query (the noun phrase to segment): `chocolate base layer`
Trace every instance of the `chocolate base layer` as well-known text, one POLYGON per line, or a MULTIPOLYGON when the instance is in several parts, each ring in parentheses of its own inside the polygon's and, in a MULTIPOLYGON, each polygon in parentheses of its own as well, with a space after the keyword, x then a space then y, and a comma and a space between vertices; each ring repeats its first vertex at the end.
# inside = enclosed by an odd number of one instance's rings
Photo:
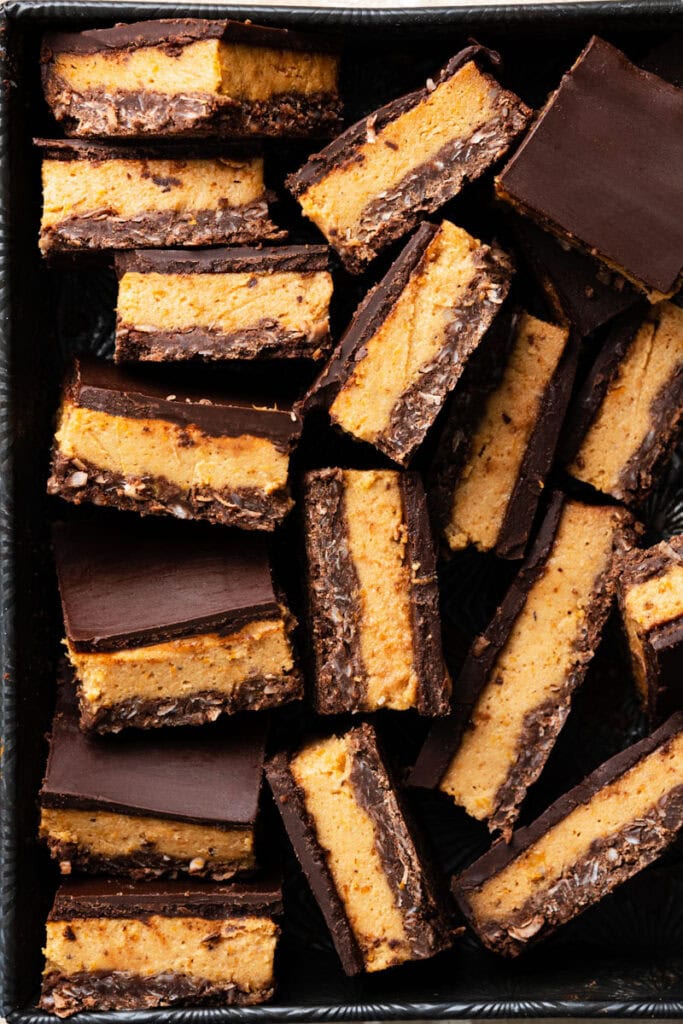
POLYGON ((106 90, 102 88, 92 88, 77 94, 46 65, 43 72, 43 87, 47 103, 67 134, 79 137, 101 136, 108 137, 154 137, 158 136, 195 137, 222 135, 236 137, 328 137, 340 128, 341 103, 337 96, 328 94, 302 95, 293 93, 276 95, 266 100, 238 100, 225 96, 189 92, 173 95, 148 91, 106 90))
POLYGON ((164 362, 192 359, 217 360, 300 359, 321 359, 328 353, 331 345, 329 330, 312 331, 308 334, 295 330, 287 330, 273 320, 263 319, 245 329, 229 333, 223 333, 202 327, 176 331, 144 331, 121 324, 117 325, 115 358, 117 362, 138 361, 164 362))
POLYGON ((247 680, 229 694, 209 690, 182 697, 162 696, 155 700, 133 698, 92 711, 81 696, 79 687, 80 721, 81 729, 102 733, 118 732, 129 727, 146 729, 172 726, 201 725, 215 721, 221 714, 232 714, 243 711, 258 711, 279 706, 303 698, 303 683, 299 672, 295 667, 291 672, 278 676, 259 677, 247 680))
POLYGON ((275 197, 268 194, 265 198, 241 207, 229 207, 221 209, 144 211, 133 217, 121 217, 105 208, 79 216, 73 216, 41 230, 39 243, 42 253, 111 249, 166 248, 177 246, 248 245, 267 240, 284 240, 288 233, 278 228, 269 218, 268 201, 275 197))
POLYGON ((170 515, 180 519, 196 519, 243 529, 273 531, 283 520, 294 503, 286 490, 279 490, 269 494, 255 488, 216 492, 209 488, 197 488, 189 493, 161 477, 147 477, 131 480, 80 460, 71 460, 57 451, 53 454, 52 471, 47 487, 49 495, 57 495, 74 504, 89 503, 136 512, 141 515, 170 515))
POLYGON ((646 818, 635 821, 628 828, 592 843, 588 853, 553 888, 543 889, 520 909, 503 929, 503 922, 492 922, 489 928, 476 920, 468 898, 470 894, 504 869, 580 805, 588 803, 602 788, 616 780, 680 731, 683 718, 680 714, 674 716, 654 733, 606 761, 582 782, 557 800, 532 824, 515 832, 508 844, 499 841, 489 851, 452 881, 452 892, 465 917, 486 945, 498 952, 515 956, 532 940, 536 941, 604 896, 622 882, 653 861, 673 839, 683 823, 683 786, 674 787, 658 801, 646 818))
POLYGON ((272 998, 274 988, 247 992, 232 984, 220 984, 171 972, 143 977, 127 972, 86 972, 64 975, 54 972, 43 978, 40 1008, 61 1017, 67 1017, 80 1011, 135 1010, 174 1005, 185 1002, 200 1006, 254 1005, 272 998))
POLYGON ((46 841, 52 858, 59 864, 62 874, 70 875, 72 870, 91 875, 103 875, 141 881, 147 879, 167 878, 173 879, 190 874, 194 878, 210 879, 216 881, 225 881, 238 876, 245 878, 254 873, 254 867, 245 867, 241 862, 214 862, 202 869, 190 868, 191 858, 178 858, 151 852, 111 857, 92 854, 89 850, 75 843, 61 842, 48 835, 46 841))

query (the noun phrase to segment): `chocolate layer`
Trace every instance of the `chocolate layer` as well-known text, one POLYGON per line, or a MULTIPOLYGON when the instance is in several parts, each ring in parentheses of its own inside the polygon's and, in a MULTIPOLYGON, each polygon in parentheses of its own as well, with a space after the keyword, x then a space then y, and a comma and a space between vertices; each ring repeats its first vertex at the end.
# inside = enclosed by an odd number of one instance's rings
POLYGON ((592 38, 497 181, 500 194, 554 232, 579 244, 624 273, 646 290, 669 295, 676 289, 683 266, 683 187, 679 176, 668 173, 670 168, 683 164, 683 91, 631 64, 618 50, 596 37, 592 38))
POLYGON ((152 331, 138 330, 121 325, 117 327, 115 359, 117 363, 130 361, 156 362, 179 361, 190 359, 219 361, 228 360, 293 359, 321 359, 329 349, 330 336, 327 330, 314 330, 307 333, 280 327, 275 320, 264 318, 246 329, 230 332, 222 332, 201 328, 178 331, 152 331))
POLYGON ((80 358, 76 362, 65 392, 67 400, 79 406, 116 416, 144 419, 161 419, 182 426, 195 425, 207 435, 237 437, 244 435, 266 438, 282 450, 289 450, 300 435, 302 427, 298 414, 284 402, 276 406, 257 399, 250 401, 242 397, 231 397, 210 391, 189 391, 182 386, 169 391, 170 384, 161 385, 141 369, 133 370, 99 360, 80 358))
POLYGON ((197 881, 157 880, 142 882, 131 882, 102 878, 83 878, 62 882, 47 920, 56 921, 84 918, 143 918, 148 915, 159 915, 169 917, 196 917, 219 920, 231 916, 260 915, 279 915, 282 911, 280 882, 272 876, 257 882, 234 882, 227 885, 197 881))
POLYGON ((193 488, 190 493, 163 477, 143 478, 132 485, 126 477, 104 470, 81 459, 69 459, 58 453, 52 458, 52 474, 48 481, 47 492, 75 504, 87 503, 136 512, 139 516, 168 515, 178 519, 202 520, 214 524, 237 527, 244 530, 274 531, 282 522, 294 504, 287 489, 281 489, 267 493, 258 488, 246 488, 219 490, 206 486, 193 488))
POLYGON ((169 139, 160 139, 145 143, 137 140, 107 140, 69 138, 57 139, 34 137, 32 141, 43 159, 66 161, 83 160, 93 163, 114 160, 133 160, 142 161, 160 159, 189 161, 214 159, 240 162, 249 160, 262 154, 262 146, 244 141, 238 143, 220 140, 203 140, 200 145, 187 140, 169 139))
MULTIPOLYGON (((470 373, 466 370, 457 393, 451 400, 432 469, 431 503, 435 519, 442 529, 449 522, 456 487, 471 452, 472 439, 489 397, 500 383, 515 337, 519 315, 509 310, 495 320, 484 341, 480 359, 475 359, 470 373)), ((562 355, 541 398, 537 419, 529 437, 515 485, 509 499, 494 548, 495 555, 502 558, 518 559, 524 556, 547 475, 552 464, 560 432, 572 392, 579 354, 579 337, 571 333, 562 355)))
POLYGON ((60 686, 57 708, 52 727, 47 768, 40 794, 41 805, 45 807, 112 811, 130 815, 163 818, 227 828, 253 826, 256 820, 264 753, 266 724, 256 715, 198 733, 194 730, 168 732, 161 738, 129 732, 115 739, 91 737, 80 730, 73 682, 70 678, 60 686))
POLYGON ((283 615, 273 587, 265 542, 260 537, 228 534, 218 536, 184 524, 181 528, 167 524, 127 524, 119 529, 94 523, 60 524, 54 528, 53 543, 66 630, 70 644, 78 651, 111 651, 157 643, 198 633, 232 633, 249 622, 283 615))
POLYGON ((529 938, 540 939, 548 932, 603 896, 654 859, 672 841, 683 823, 683 786, 673 787, 653 809, 653 821, 634 821, 631 829, 592 844, 587 857, 581 859, 551 895, 540 885, 538 899, 522 907, 506 931, 494 921, 484 932, 474 916, 469 900, 471 894, 517 859, 531 846, 579 806, 587 804, 606 786, 619 778, 677 735, 683 727, 683 712, 671 718, 653 734, 621 752, 601 765, 581 783, 557 800, 532 824, 515 832, 508 843, 499 842, 452 882, 452 891, 465 916, 489 946, 509 955, 517 955, 528 943, 529 938))
POLYGON ((115 261, 116 272, 119 278, 126 273, 153 273, 173 275, 194 274, 317 272, 330 270, 330 249, 323 245, 300 245, 292 246, 257 248, 214 248, 201 251, 138 251, 117 255, 115 261))
POLYGON ((129 23, 117 23, 113 28, 88 30, 76 33, 56 32, 46 34, 43 39, 42 61, 48 60, 56 53, 92 54, 116 50, 136 50, 143 47, 161 45, 173 50, 197 40, 213 38, 253 46, 309 52, 336 52, 338 46, 331 38, 252 24, 248 21, 218 20, 183 18, 179 19, 159 19, 129 23))
POLYGON ((522 254, 545 293, 555 314, 559 319, 567 321, 582 338, 637 303, 640 297, 625 279, 611 271, 598 261, 560 241, 528 220, 516 217, 513 226, 522 254))
POLYGON ((289 768, 289 759, 287 753, 279 753, 266 763, 266 775, 289 838, 303 872, 323 915, 346 975, 354 975, 364 971, 364 959, 346 915, 345 908, 336 887, 323 849, 318 842, 314 822, 306 808, 304 793, 296 783, 289 768))

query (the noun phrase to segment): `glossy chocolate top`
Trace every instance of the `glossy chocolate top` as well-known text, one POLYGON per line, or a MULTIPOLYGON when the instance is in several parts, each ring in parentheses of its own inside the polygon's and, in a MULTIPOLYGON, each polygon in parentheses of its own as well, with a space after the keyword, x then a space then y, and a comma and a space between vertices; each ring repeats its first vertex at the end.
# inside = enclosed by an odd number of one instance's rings
POLYGON ((81 160, 95 162, 114 160, 167 160, 192 161, 225 159, 231 163, 249 161, 263 152, 257 143, 202 139, 199 145, 197 140, 177 139, 156 139, 148 144, 126 139, 110 141, 83 139, 52 139, 35 137, 32 141, 44 159, 64 161, 81 160))
POLYGON ((189 635, 234 632, 250 621, 279 617, 281 612, 273 587, 265 539, 257 535, 197 528, 195 524, 128 522, 117 528, 95 522, 56 525, 52 536, 67 637, 74 648, 81 651, 108 651, 154 644, 189 635))
POLYGON ((225 884, 195 881, 163 880, 128 882, 115 879, 92 877, 66 881, 58 889, 48 920, 71 920, 79 918, 133 918, 154 915, 219 919, 235 915, 277 915, 282 911, 280 882, 274 876, 257 882, 236 882, 225 884))
POLYGON ((263 766, 266 721, 262 715, 241 716, 235 720, 199 730, 191 728, 170 730, 162 736, 157 730, 142 732, 128 730, 121 736, 98 736, 81 732, 72 679, 62 681, 52 730, 47 768, 41 792, 41 804, 46 807, 112 811, 227 827, 252 827, 256 821, 263 766))
POLYGON ((683 176, 675 170, 683 165, 683 91, 630 63, 620 51, 594 36, 498 179, 504 193, 547 224, 576 239, 647 286, 665 293, 673 290, 683 267, 683 176))
POLYGON ((328 271, 331 251, 324 245, 300 245, 262 248, 233 247, 198 250, 139 250, 117 254, 115 261, 116 270, 119 277, 128 272, 172 274, 213 273, 271 273, 328 271))
POLYGON ((334 52, 338 47, 328 38, 252 24, 248 21, 218 20, 184 18, 142 21, 129 24, 121 23, 106 29, 92 29, 77 33, 47 33, 43 41, 43 60, 49 59, 55 53, 91 54, 115 50, 137 49, 150 46, 179 47, 199 40, 216 39, 257 47, 314 52, 334 52))
POLYGON ((76 361, 66 388, 66 398, 76 405, 115 416, 143 419, 161 419, 182 426, 194 425, 207 435, 219 437, 249 435, 268 439, 278 447, 288 449, 300 435, 302 427, 301 420, 288 402, 277 406, 259 397, 248 398, 217 393, 208 389, 201 391, 183 386, 184 375, 177 372, 160 384, 157 370, 123 368, 112 363, 88 358, 82 358, 76 361))

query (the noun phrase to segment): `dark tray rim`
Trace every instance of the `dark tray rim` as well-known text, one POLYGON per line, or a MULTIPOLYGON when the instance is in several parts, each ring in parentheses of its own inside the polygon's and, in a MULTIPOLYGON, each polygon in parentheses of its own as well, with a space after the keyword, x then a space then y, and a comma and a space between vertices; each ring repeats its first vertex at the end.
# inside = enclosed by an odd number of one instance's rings
MULTIPOLYGON (((12 371, 12 323, 13 301, 9 265, 12 249, 10 229, 11 180, 9 143, 12 76, 12 55, 8 40, 11 24, 57 20, 67 25, 184 16, 249 18, 332 31, 352 26, 413 31, 475 20, 479 24, 502 22, 523 27, 551 17, 559 23, 589 18, 615 26, 647 16, 652 28, 683 12, 683 0, 567 0, 539 3, 520 1, 451 6, 407 8, 392 6, 379 8, 295 6, 226 3, 145 4, 127 0, 119 3, 96 0, 9 0, 0 7, 0 379, 6 381, 12 371)), ((622 1018, 683 1019, 683 1000, 493 1000, 488 1001, 321 1004, 305 1006, 290 1004, 202 1009, 185 1008, 122 1012, 85 1012, 68 1019, 76 1024, 217 1024, 241 1021, 424 1020, 510 1018, 622 1018)), ((0 391, 0 714, 0 1010, 10 1024, 45 1024, 58 1018, 32 1009, 16 1008, 14 1001, 12 938, 15 933, 15 862, 20 841, 15 819, 15 796, 21 781, 15 748, 16 716, 20 693, 16 665, 13 562, 16 536, 15 521, 21 510, 15 508, 13 488, 13 410, 10 394, 0 391)))

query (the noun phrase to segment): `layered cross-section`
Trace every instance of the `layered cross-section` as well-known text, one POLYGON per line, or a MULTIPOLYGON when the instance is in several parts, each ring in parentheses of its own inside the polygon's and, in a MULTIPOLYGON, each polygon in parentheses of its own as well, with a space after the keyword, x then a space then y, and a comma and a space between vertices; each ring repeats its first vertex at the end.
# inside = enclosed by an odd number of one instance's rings
POLYGON ((77 681, 81 727, 100 732, 115 732, 130 726, 143 728, 211 722, 224 713, 273 707, 301 696, 301 684, 289 638, 294 621, 274 590, 265 543, 257 536, 218 535, 185 525, 183 529, 101 527, 95 523, 56 527, 53 540, 66 633, 66 647, 77 681))

